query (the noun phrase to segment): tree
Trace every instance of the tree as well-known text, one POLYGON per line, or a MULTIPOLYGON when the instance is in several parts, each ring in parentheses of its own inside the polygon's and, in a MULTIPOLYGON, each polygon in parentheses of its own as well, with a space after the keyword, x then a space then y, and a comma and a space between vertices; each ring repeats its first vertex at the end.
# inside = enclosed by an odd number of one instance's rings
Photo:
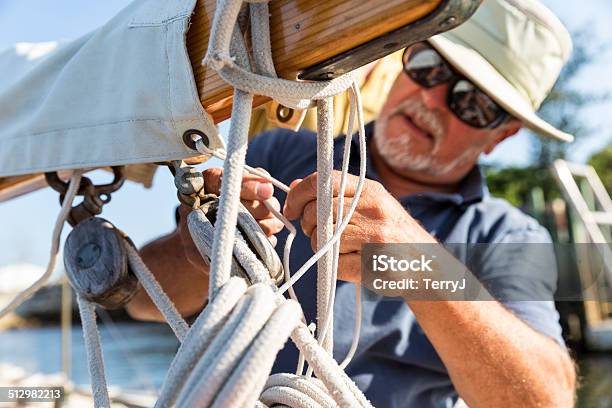
POLYGON ((596 153, 589 159, 588 163, 594 167, 602 181, 608 192, 608 193, 612 193, 612 143, 600 151, 596 153))

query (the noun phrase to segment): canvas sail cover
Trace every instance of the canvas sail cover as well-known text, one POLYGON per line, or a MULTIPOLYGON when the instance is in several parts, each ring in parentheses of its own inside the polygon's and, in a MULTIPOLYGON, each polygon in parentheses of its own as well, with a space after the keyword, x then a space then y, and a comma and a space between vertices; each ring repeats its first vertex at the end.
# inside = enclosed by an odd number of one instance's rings
POLYGON ((185 44, 185 36, 196 0, 136 0, 102 27, 74 41, 62 43, 20 44, 0 54, 0 176, 7 176, 56 170, 151 162, 185 158, 195 153, 182 142, 182 134, 189 129, 199 129, 209 136, 212 148, 222 147, 222 143, 210 118, 201 106, 185 44))

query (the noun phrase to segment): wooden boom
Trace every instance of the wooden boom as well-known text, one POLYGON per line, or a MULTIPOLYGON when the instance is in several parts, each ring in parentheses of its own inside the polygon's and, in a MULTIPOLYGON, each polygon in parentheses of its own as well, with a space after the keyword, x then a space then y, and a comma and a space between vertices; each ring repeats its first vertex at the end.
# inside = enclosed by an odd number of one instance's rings
MULTIPOLYGON (((274 63, 279 76, 288 79, 330 79, 380 58, 406 46, 457 26, 471 16, 482 0, 292 0, 272 0, 270 4, 271 43, 274 63)), ((206 51, 216 0, 198 0, 187 36, 186 43, 202 105, 218 124, 230 116, 232 100, 232 89, 212 70, 200 64, 206 51)), ((45 185, 42 175, 34 175, 0 178, 0 202, 37 189, 45 185)), ((254 106, 267 102, 267 97, 255 97, 254 106)))
MULTIPOLYGON (((441 4, 442 0, 335 0, 325 2, 308 0, 278 0, 270 2, 271 21, 270 25, 273 59, 279 76, 288 79, 295 79, 301 71, 366 43, 382 35, 408 25, 426 16, 441 4)), ((200 98, 204 108, 212 115, 217 123, 230 117, 232 89, 212 70, 200 64, 206 51, 211 22, 210 17, 214 12, 215 0, 203 0, 198 2, 192 20, 193 24, 187 35, 187 46, 193 69, 200 98)), ((268 99, 260 97, 256 99, 256 104, 261 104, 268 99)))

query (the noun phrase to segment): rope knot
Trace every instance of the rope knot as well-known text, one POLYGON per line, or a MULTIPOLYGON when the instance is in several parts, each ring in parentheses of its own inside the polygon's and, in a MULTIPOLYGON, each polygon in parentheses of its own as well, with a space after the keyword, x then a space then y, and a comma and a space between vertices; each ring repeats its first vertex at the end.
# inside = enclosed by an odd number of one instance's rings
POLYGON ((215 51, 211 53, 207 53, 205 57, 202 62, 202 65, 206 65, 212 68, 213 70, 218 71, 225 67, 223 66, 229 65, 233 65, 235 61, 235 57, 233 57, 227 52, 219 51, 215 51))

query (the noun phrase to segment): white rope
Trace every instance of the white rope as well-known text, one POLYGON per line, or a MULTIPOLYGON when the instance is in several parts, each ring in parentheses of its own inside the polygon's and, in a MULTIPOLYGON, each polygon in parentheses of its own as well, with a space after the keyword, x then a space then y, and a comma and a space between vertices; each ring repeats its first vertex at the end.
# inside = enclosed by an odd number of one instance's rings
MULTIPOLYGON (((333 240, 329 240, 331 233, 331 202, 326 202, 331 199, 330 165, 333 152, 329 151, 332 136, 326 134, 330 132, 331 109, 327 106, 325 101, 320 101, 319 126, 319 143, 323 150, 318 152, 319 181, 318 202, 318 240, 320 247, 314 257, 302 267, 294 277, 289 279, 280 289, 281 293, 292 286, 309 267, 320 257, 318 276, 318 295, 317 307, 318 311, 317 318, 324 335, 319 338, 330 352, 333 342, 332 330, 328 330, 333 324, 333 296, 330 292, 330 286, 335 284, 331 278, 335 278, 335 273, 331 272, 332 266, 337 264, 333 256, 326 257, 325 254, 333 240), (326 222, 322 222, 322 218, 327 218, 326 222), (328 151, 324 150, 327 145, 328 151)), ((207 57, 212 55, 214 60, 213 67, 218 70, 222 70, 224 66, 236 69, 235 81, 227 80, 235 86, 245 90, 244 84, 238 82, 241 78, 248 77, 250 85, 245 89, 253 92, 266 94, 266 91, 261 89, 261 84, 265 87, 267 83, 265 78, 241 71, 238 67, 231 67, 234 63, 231 57, 225 58, 225 51, 229 46, 229 32, 226 26, 226 35, 220 34, 209 46, 207 57), (257 78, 263 82, 257 84, 257 78), (254 90, 250 86, 259 88, 254 90), (217 39, 219 44, 214 43, 217 39)), ((262 59, 260 55, 267 56, 269 41, 261 47, 254 46, 255 52, 254 57, 256 68, 260 71, 274 75, 273 65, 270 60, 262 59)), ((339 242, 338 237, 346 226, 354 210, 365 175, 365 160, 362 160, 362 166, 358 188, 358 193, 354 200, 345 220, 338 216, 338 226, 335 237, 335 241, 339 242)), ((267 9, 261 4, 257 6, 257 12, 252 10, 252 18, 256 20, 253 31, 262 34, 253 38, 267 38, 267 25, 261 23, 261 19, 255 18, 267 9)), ((237 15, 240 1, 229 1, 225 10, 226 15, 237 15)), ((276 92, 273 97, 291 98, 298 96, 276 92)), ((356 319, 356 325, 355 336, 358 337, 358 330, 360 326, 360 319, 356 319)), ((351 350, 356 348, 356 338, 354 338, 351 350)), ((346 177, 346 169, 343 175, 343 183, 346 177)), ((313 95, 308 95, 312 99, 318 99, 313 95)), ((360 135, 364 136, 361 131, 363 126, 360 126, 360 135)), ((351 113, 353 117, 355 112, 353 108, 351 113)), ((362 150, 362 159, 366 156, 362 150)), ((298 97, 304 97, 302 92, 298 97)), ((347 164, 345 159, 343 167, 347 164)))
POLYGON ((129 242, 125 241, 124 244, 127 251, 128 262, 130 267, 155 305, 162 314, 169 325, 180 342, 184 340, 189 330, 189 326, 181 316, 174 304, 165 293, 147 266, 145 265, 137 251, 129 242))
MULTIPOLYGON (((209 155, 217 158, 224 161, 227 157, 227 153, 220 149, 213 150, 208 148, 204 143, 201 136, 194 134, 191 139, 195 142, 197 150, 204 155, 209 155)), ((244 164, 243 166, 244 170, 252 174, 262 178, 271 183, 282 191, 287 193, 291 190, 288 186, 266 173, 260 170, 244 164)))
MULTIPOLYGON (((281 100, 284 105, 299 109, 310 106, 310 101, 332 97, 344 91, 350 86, 354 79, 351 73, 330 81, 312 82, 299 82, 261 75, 248 71, 235 63, 235 57, 230 55, 230 48, 232 37, 232 32, 243 2, 242 0, 222 0, 217 2, 217 7, 213 21, 207 52, 202 63, 212 68, 228 83, 234 87, 249 93, 268 96, 277 100, 281 100), (298 101, 297 106, 290 101, 298 101)), ((269 35, 265 36, 269 18, 267 4, 261 3, 251 14, 255 22, 251 28, 261 34, 253 37, 253 47, 257 52, 253 54, 256 67, 273 75, 270 41, 269 35)))
POLYGON ((232 250, 235 233, 237 216, 240 199, 240 190, 242 182, 242 169, 245 159, 247 147, 251 108, 253 96, 237 89, 234 94, 230 132, 231 136, 228 141, 227 157, 224 163, 223 180, 221 191, 213 244, 209 281, 209 299, 213 299, 215 292, 230 278, 232 250))
MULTIPOLYGON (((239 301, 228 317, 220 331, 202 356, 190 375, 189 379, 184 388, 184 397, 178 400, 178 406, 210 406, 234 371, 249 348, 251 343, 261 331, 276 308, 273 291, 269 286, 259 284, 251 286, 239 301)), ((257 372, 258 377, 267 376, 267 372, 257 372)))
POLYGON ((355 305, 356 309, 354 327, 351 345, 348 352, 344 359, 340 365, 341 369, 345 369, 351 361, 355 354, 357 349, 360 336, 362 320, 361 288, 360 284, 355 284, 355 305))
MULTIPOLYGON (((317 249, 321 248, 333 236, 333 107, 333 98, 327 98, 317 101, 317 198, 316 202, 317 206, 317 249)), ((332 283, 333 255, 333 247, 324 252, 317 263, 317 324, 318 330, 328 330, 327 338, 321 338, 320 344, 330 354, 333 350, 333 332, 326 329, 333 324, 333 309, 328 309, 332 283)))
POLYGON ((46 270, 42 276, 30 286, 19 293, 10 303, 0 310, 0 319, 13 311, 22 303, 30 297, 46 284, 55 269, 60 246, 60 239, 62 230, 69 213, 72 208, 72 204, 79 188, 82 172, 81 170, 75 170, 70 180, 69 186, 67 191, 60 211, 57 217, 52 234, 50 254, 46 270))
POLYGON ((294 274, 289 281, 284 284, 279 288, 279 292, 283 293, 306 273, 311 266, 319 260, 321 256, 325 253, 339 240, 341 235, 346 227, 356 208, 360 196, 363 189, 363 185, 365 181, 366 156, 365 141, 365 131, 362 125, 360 123, 360 157, 361 161, 360 166, 360 172, 358 181, 352 201, 346 216, 339 225, 331 239, 327 242, 294 274))
POLYGON ((300 323, 292 333, 291 338, 300 351, 304 353, 306 359, 313 368, 316 375, 323 382, 338 405, 342 407, 353 407, 357 406, 366 407, 371 407, 370 403, 354 383, 338 365, 334 359, 324 350, 321 347, 305 325, 300 323))
POLYGON ((227 316, 238 302, 247 289, 247 284, 242 278, 232 277, 220 290, 215 298, 211 300, 207 306, 197 318, 188 334, 175 356, 166 375, 156 407, 166 407, 174 404, 190 373, 196 365, 199 359, 224 324, 227 316))
MULTIPOLYGON (((350 147, 354 124, 355 115, 357 115, 359 130, 360 160, 360 170, 359 179, 365 179, 366 142, 361 97, 359 87, 354 83, 350 89, 349 96, 352 102, 349 117, 348 129, 345 141, 343 159, 341 180, 339 190, 339 194, 337 220, 341 220, 342 218, 344 203, 344 194, 350 156, 350 147)), ((362 315, 361 294, 361 289, 359 284, 355 284, 355 290, 356 300, 355 305, 356 309, 354 330, 351 345, 348 353, 340 366, 344 369, 349 364, 357 348, 360 335, 362 315)), ((335 301, 340 240, 337 240, 334 246, 334 265, 332 271, 332 286, 329 299, 329 309, 333 310, 335 301)), ((330 324, 326 322, 323 330, 320 335, 324 340, 328 329, 331 329, 330 324)), ((350 221, 352 213, 346 215, 350 221)), ((341 222, 337 221, 337 230, 341 222)), ((319 342, 323 341, 319 338, 319 342)))
POLYGON ((276 406, 281 404, 297 408, 308 408, 314 406, 324 408, 335 408, 337 405, 322 382, 318 379, 289 374, 274 374, 268 378, 260 399, 261 402, 267 406, 276 406))
POLYGON ((90 375, 94 405, 97 408, 110 408, 110 402, 104 370, 104 361, 101 346, 100 335, 97 326, 95 308, 94 304, 77 295, 77 300, 79 308, 86 352, 89 373, 90 375))
MULTIPOLYGON (((288 230, 288 235, 285 241, 283 252, 283 268, 286 282, 290 280, 291 276, 290 267, 290 256, 292 244, 297 233, 295 226, 281 213, 271 204, 270 200, 265 200, 263 203, 270 212, 278 219, 279 219, 288 230)), ((266 173, 260 170, 244 164, 243 169, 252 174, 262 178, 269 182, 283 191, 288 193, 291 189, 283 183, 266 173)), ((203 142, 202 138, 198 135, 193 134, 193 139, 199 152, 205 155, 209 155, 220 159, 225 160, 227 156, 223 150, 213 150, 208 148, 203 142)), ((299 301, 294 291, 293 287, 289 287, 288 290, 291 300, 299 301)))
MULTIPOLYGON (((253 252, 240 231, 236 230, 234 240, 232 244, 233 251, 232 268, 232 276, 239 276, 246 277, 252 283, 262 282, 270 284, 271 272, 273 272, 275 279, 280 270, 281 266, 275 262, 279 259, 268 259, 266 263, 275 265, 278 268, 273 268, 269 266, 265 266, 259 258, 253 252)), ((203 259, 207 259, 211 257, 212 253, 211 241, 213 240, 215 228, 211 222, 204 213, 201 207, 190 213, 187 218, 187 223, 192 239, 203 259)), ((276 257, 273 248, 268 247, 262 257, 268 256, 269 258, 276 257)), ((241 207, 240 210, 244 214, 239 214, 238 220, 247 220, 248 211, 241 207)), ((250 228, 254 229, 259 228, 254 220, 250 220, 250 225, 240 225, 245 229, 250 228)), ((267 239, 259 236, 261 247, 267 239)), ((260 229, 259 234, 264 235, 260 229)))

